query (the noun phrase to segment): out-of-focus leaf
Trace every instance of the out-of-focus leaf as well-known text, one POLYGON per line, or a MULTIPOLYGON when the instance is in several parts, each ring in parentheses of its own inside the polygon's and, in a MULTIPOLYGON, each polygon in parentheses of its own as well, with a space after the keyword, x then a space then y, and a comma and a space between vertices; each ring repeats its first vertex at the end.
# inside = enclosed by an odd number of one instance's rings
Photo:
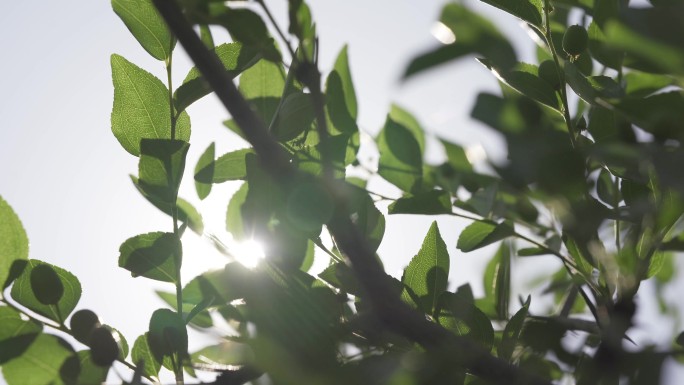
POLYGON ((373 200, 366 191, 355 186, 347 184, 343 192, 348 197, 348 213, 361 233, 365 235, 370 249, 374 251, 378 248, 383 238, 385 227, 385 219, 381 212, 377 209, 373 200))
POLYGON ((605 35, 598 25, 594 21, 589 26, 588 31, 589 41, 588 46, 593 58, 602 64, 614 69, 621 68, 624 55, 624 53, 619 50, 613 49, 608 46, 605 35))
POLYGON ((681 127, 681 122, 684 121, 684 92, 680 91, 673 91, 669 92, 656 94, 643 98, 626 98, 615 104, 616 108, 629 117, 640 127, 653 135, 657 138, 662 140, 667 139, 673 139, 680 140, 684 138, 684 133, 681 127))
POLYGON ((448 214, 452 213, 452 208, 450 195, 447 191, 441 190, 433 190, 431 191, 418 193, 414 195, 408 195, 398 199, 388 206, 388 214, 421 214, 425 215, 448 214))
POLYGON ((418 304, 421 310, 428 314, 432 314, 436 307, 440 296, 447 289, 450 258, 444 242, 441 236, 436 222, 433 222, 417 255, 413 257, 405 271, 401 281, 417 296, 418 304))
POLYGON ((207 174, 207 179, 213 181, 214 177, 215 151, 215 144, 213 141, 201 156, 196 165, 194 170, 195 176, 195 187, 198 195, 201 200, 205 199, 210 194, 212 187, 212 182, 207 183, 196 180, 201 171, 207 174))
POLYGON ((10 277, 16 275, 11 271, 17 268, 23 266, 28 258, 29 244, 27 236, 23 226, 20 220, 9 204, 0 196, 0 288, 4 289, 9 283, 10 277))
POLYGON ((242 211, 242 205, 244 204, 248 191, 248 183, 244 182, 241 186, 233 195, 229 202, 226 214, 226 230, 231 233, 235 240, 242 240, 250 234, 245 234, 245 230, 243 222, 242 211))
POLYGON ((207 346, 191 354, 191 358, 194 363, 200 365, 200 369, 204 365, 210 368, 216 366, 224 366, 233 365, 235 366, 249 364, 254 361, 254 355, 251 348, 246 344, 227 340, 215 345, 207 346))
POLYGON ((542 13, 543 1, 539 0, 480 0, 485 3, 489 4, 506 12, 523 20, 540 29, 543 29, 542 13))
POLYGON ((188 143, 180 140, 158 139, 143 139, 140 144, 141 153, 139 164, 139 175, 138 184, 143 191, 148 195, 153 196, 161 202, 169 206, 176 204, 178 196, 178 191, 185 167, 185 161, 189 145, 188 143))
POLYGON ((631 71, 624 76, 624 78, 626 85, 625 91, 628 96, 637 97, 645 97, 666 87, 673 84, 674 81, 672 77, 665 75, 652 74, 638 71, 631 71))
MULTIPOLYGON (((136 156, 140 156, 140 145, 142 139, 171 139, 171 114, 168 102, 168 89, 158 78, 118 55, 114 54, 111 58, 111 62, 114 90, 114 103, 111 116, 111 123, 112 131, 126 151, 136 156)), ((186 113, 180 113, 176 123, 176 140, 188 141, 190 137, 190 119, 186 113)))
POLYGON ((495 314, 497 319, 506 319, 508 316, 511 286, 510 267, 510 262, 511 256, 510 245, 504 241, 487 265, 485 271, 483 278, 485 293, 485 298, 489 304, 493 306, 493 314, 495 314))
POLYGON ((497 350, 499 358, 509 361, 513 360, 513 354, 515 347, 518 343, 524 323, 526 316, 527 318, 531 297, 528 297, 524 305, 507 323, 497 350))
POLYGON ((4 306, 0 308, 0 365, 4 364, 8 361, 21 355, 30 345, 42 330, 42 324, 32 320, 25 321, 17 311, 8 307, 4 306))
POLYGON ((379 175, 402 190, 408 192, 413 192, 420 189, 422 177, 422 155, 419 144, 412 132, 403 125, 393 120, 389 115, 377 140, 380 156, 378 170, 379 175))
MULTIPOLYGON (((213 49, 215 53, 224 67, 229 77, 233 78, 256 63, 261 57, 258 51, 250 47, 244 46, 237 42, 218 45, 213 49)), ((212 88, 196 67, 193 67, 189 72, 183 82, 174 93, 174 105, 178 111, 183 111, 194 102, 212 92, 212 88)))
POLYGON ((413 115, 405 109, 395 104, 393 104, 388 115, 391 120, 397 123, 411 132, 419 146, 421 154, 425 152, 425 135, 423 127, 413 115))
POLYGON ((246 178, 246 169, 245 158, 246 154, 254 153, 254 151, 250 148, 233 151, 225 154, 196 172, 195 176, 195 180, 202 183, 222 183, 227 181, 240 180, 246 178))
POLYGON ((35 259, 31 259, 14 283, 11 290, 11 296, 16 302, 37 313, 59 323, 64 322, 76 306, 81 296, 81 286, 79 280, 71 273, 61 268, 35 259), (38 301, 32 290, 30 279, 32 270, 37 266, 43 264, 50 266, 58 276, 64 289, 64 293, 56 305, 45 305, 38 301))
POLYGON ((603 202, 612 207, 617 207, 617 203, 619 203, 622 199, 620 195, 620 191, 615 184, 609 171, 605 169, 601 169, 598 176, 596 185, 597 191, 598 196, 603 202))
POLYGON ((61 376, 60 370, 65 362, 74 352, 67 342, 59 337, 48 334, 39 334, 36 338, 22 355, 2 365, 2 374, 8 385, 23 385, 48 384, 61 385, 67 383, 61 376))
MULTIPOLYGON (((608 21, 604 29, 605 34, 610 46, 624 51, 637 60, 626 60, 625 65, 649 72, 667 72, 680 75, 684 74, 684 50, 672 46, 660 41, 653 40, 630 29, 624 25, 616 21, 608 21)), ((658 21, 663 25, 666 21, 658 21)))
POLYGON ((455 42, 438 47, 413 59, 404 73, 403 77, 407 78, 415 74, 456 59, 475 54, 483 56, 502 69, 511 69, 517 61, 515 51, 507 40, 489 20, 471 11, 461 4, 449 3, 443 9, 440 18, 440 23, 451 31, 456 38, 455 42))
POLYGON ((155 7, 150 0, 112 0, 111 3, 114 11, 121 19, 132 34, 146 51, 153 57, 158 60, 167 60, 175 46, 175 39, 172 35, 163 19, 158 13, 155 7))
POLYGON ((357 296, 361 296, 363 292, 363 289, 351 267, 341 262, 339 262, 331 265, 318 275, 322 280, 339 289, 347 293, 357 296))
POLYGON ((60 369, 60 378, 67 384, 100 384, 105 382, 109 371, 109 367, 100 366, 94 363, 91 358, 91 350, 83 350, 73 354, 63 363, 60 369))
POLYGON ((480 220, 474 222, 466 227, 460 234, 457 244, 457 248, 464 252, 469 252, 488 245, 506 238, 515 234, 514 228, 509 223, 505 222, 499 224, 486 220, 480 220))
MULTIPOLYGON (((195 289, 191 287, 189 288, 190 283, 183 288, 183 299, 182 310, 181 312, 186 323, 199 328, 209 328, 213 326, 213 322, 209 313, 206 309, 209 305, 214 305, 213 300, 210 296, 199 301, 192 301, 184 296, 191 290, 195 289)), ((177 310, 177 301, 176 294, 162 291, 156 291, 157 295, 169 305, 173 309, 177 310)), ((201 288, 200 289, 200 295, 202 295, 201 288)), ((190 281, 192 283, 198 281, 190 281)))
POLYGON ((130 271, 134 277, 141 276, 148 278, 165 282, 176 282, 177 278, 177 263, 180 259, 182 254, 182 247, 180 239, 173 233, 154 232, 152 233, 142 234, 128 239, 121 245, 120 249, 119 266, 130 271))

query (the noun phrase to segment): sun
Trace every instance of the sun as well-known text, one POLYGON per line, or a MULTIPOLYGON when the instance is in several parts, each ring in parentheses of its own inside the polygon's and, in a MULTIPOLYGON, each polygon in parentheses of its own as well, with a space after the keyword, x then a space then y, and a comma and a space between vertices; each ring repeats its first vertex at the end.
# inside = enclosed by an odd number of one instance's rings
POLYGON ((236 261, 248 268, 252 269, 257 267, 259 263, 263 260, 265 256, 263 244, 257 240, 253 239, 249 239, 247 240, 233 243, 232 247, 230 247, 230 251, 236 261))

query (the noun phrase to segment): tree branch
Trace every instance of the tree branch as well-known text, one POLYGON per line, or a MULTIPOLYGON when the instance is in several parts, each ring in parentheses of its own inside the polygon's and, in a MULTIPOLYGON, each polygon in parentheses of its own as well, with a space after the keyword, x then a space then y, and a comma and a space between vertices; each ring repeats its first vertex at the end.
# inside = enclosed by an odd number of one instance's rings
MULTIPOLYGON (((359 280, 365 288, 378 318, 391 330, 418 343, 450 365, 457 364, 467 369, 475 375, 496 384, 516 385, 550 385, 550 382, 531 375, 504 361, 494 357, 472 340, 454 335, 408 307, 391 288, 388 276, 377 261, 365 238, 346 215, 337 215, 327 226, 343 252, 347 255, 359 280)), ((185 18, 176 2, 172 0, 152 0, 159 12, 190 57, 242 131, 260 158, 263 166, 276 180, 284 181, 284 177, 294 176, 297 172, 280 146, 269 133, 266 126, 256 115, 232 82, 215 55, 208 51, 185 18)), ((337 194, 335 203, 340 207, 345 207, 344 198, 337 194)))

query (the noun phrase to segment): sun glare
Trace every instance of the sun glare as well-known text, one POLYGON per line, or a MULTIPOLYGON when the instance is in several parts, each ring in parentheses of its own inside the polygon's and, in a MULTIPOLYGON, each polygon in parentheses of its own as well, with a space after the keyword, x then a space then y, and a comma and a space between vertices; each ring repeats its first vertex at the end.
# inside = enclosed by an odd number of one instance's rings
POLYGON ((231 248, 231 252, 237 261, 248 268, 255 268, 264 257, 264 247, 259 241, 252 239, 237 243, 231 248))

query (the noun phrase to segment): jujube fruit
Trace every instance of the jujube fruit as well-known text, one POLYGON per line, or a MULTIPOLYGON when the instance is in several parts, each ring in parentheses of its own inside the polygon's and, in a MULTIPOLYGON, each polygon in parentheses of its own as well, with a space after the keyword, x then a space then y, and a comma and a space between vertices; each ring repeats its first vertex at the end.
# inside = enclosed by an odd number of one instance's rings
POLYGON ((110 330, 103 326, 94 328, 90 337, 90 354, 92 362, 99 366, 108 367, 112 365, 119 355, 119 347, 110 330))
POLYGON ((583 52, 587 48, 588 44, 588 34, 586 30, 582 26, 578 25, 571 25, 566 31, 563 38, 563 48, 565 52, 569 55, 573 57, 577 56, 583 52))
POLYGON ((82 309, 73 314, 70 320, 70 326, 72 334, 78 341, 88 345, 93 331, 98 327, 101 326, 98 316, 92 311, 87 309, 82 309))
POLYGON ((558 89, 560 86, 560 81, 558 72, 556 66, 555 62, 552 60, 546 60, 539 64, 538 72, 538 76, 547 83, 554 89, 558 89))
POLYGON ((32 290, 36 298, 41 304, 48 305, 56 305, 62 297, 64 293, 64 287, 59 276, 52 267, 46 264, 41 264, 36 266, 31 270, 30 277, 30 282, 32 290))

